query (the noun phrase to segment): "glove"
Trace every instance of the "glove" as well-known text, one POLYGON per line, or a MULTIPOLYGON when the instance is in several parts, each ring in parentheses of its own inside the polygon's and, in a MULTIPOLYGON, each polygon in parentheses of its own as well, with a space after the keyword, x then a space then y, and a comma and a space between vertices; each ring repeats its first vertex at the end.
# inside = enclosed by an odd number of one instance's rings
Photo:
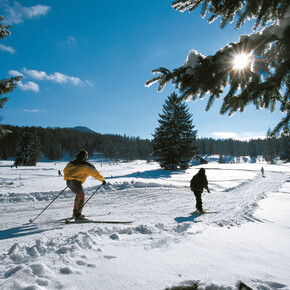
POLYGON ((106 181, 104 180, 102 183, 102 185, 106 185, 106 181))
POLYGON ((207 189, 207 192, 210 193, 210 191, 211 190, 207 189))

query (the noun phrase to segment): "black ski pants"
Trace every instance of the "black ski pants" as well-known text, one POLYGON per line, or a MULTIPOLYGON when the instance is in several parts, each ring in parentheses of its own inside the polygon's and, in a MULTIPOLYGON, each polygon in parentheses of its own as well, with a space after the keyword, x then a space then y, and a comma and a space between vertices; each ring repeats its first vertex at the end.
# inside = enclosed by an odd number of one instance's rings
POLYGON ((202 211, 203 209, 202 204, 202 200, 201 195, 202 197, 202 191, 196 190, 193 191, 196 199, 196 208, 198 211, 202 211))

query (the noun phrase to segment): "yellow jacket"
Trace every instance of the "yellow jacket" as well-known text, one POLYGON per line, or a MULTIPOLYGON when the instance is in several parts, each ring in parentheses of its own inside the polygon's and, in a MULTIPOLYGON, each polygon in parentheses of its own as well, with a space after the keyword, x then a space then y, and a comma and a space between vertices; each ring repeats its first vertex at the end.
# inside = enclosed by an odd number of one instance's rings
POLYGON ((76 180, 81 181, 83 184, 89 175, 103 182, 105 178, 95 169, 93 165, 89 164, 75 164, 71 162, 70 161, 64 169, 64 180, 76 180))

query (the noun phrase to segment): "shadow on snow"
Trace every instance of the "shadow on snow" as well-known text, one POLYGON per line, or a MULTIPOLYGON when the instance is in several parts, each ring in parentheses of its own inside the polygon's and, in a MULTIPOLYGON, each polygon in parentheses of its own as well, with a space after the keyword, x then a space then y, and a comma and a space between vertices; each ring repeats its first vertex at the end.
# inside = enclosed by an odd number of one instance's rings
POLYGON ((194 220, 202 215, 198 214, 192 214, 192 215, 184 217, 176 217, 174 220, 178 223, 188 222, 192 222, 197 223, 202 221, 200 221, 194 220))
POLYGON ((40 233, 45 231, 46 230, 41 230, 36 227, 38 226, 32 225, 24 225, 22 226, 16 227, 0 231, 0 240, 2 240, 14 238, 18 237, 31 235, 40 233))
POLYGON ((150 179, 169 178, 174 174, 183 174, 186 172, 183 170, 170 170, 158 169, 154 169, 156 170, 151 170, 139 172, 140 173, 136 172, 129 174, 126 175, 112 176, 111 179, 119 178, 142 177, 140 178, 150 179))

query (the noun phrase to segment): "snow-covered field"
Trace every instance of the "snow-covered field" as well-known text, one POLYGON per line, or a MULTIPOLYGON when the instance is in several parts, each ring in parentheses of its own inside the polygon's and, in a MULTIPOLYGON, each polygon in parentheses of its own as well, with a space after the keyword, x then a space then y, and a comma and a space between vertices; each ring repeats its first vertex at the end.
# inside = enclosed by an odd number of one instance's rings
MULTIPOLYGON (((191 178, 201 166, 196 166, 184 171, 162 171, 156 163, 137 162, 125 163, 94 163, 99 171, 105 176, 108 183, 95 194, 85 207, 83 213, 90 218, 100 220, 134 220, 133 224, 63 224, 59 219, 71 216, 74 196, 68 189, 41 215, 31 224, 27 221, 36 217, 66 185, 62 177, 58 177, 58 170, 65 168, 66 162, 39 162, 36 167, 25 167, 11 168, 12 161, 0 161, 0 289, 108 289, 163 289, 174 286, 189 285, 196 281, 200 284, 201 289, 235 289, 235 284, 239 279, 254 289, 290 289, 290 184, 289 179, 290 165, 262 165, 265 169, 265 178, 260 175, 261 164, 226 164, 210 163, 204 166, 209 182, 210 194, 205 192, 203 196, 204 208, 218 213, 196 216, 189 215, 195 208, 194 196, 188 186, 191 178)), ((98 187, 100 182, 89 177, 84 185, 87 199, 98 187)))

